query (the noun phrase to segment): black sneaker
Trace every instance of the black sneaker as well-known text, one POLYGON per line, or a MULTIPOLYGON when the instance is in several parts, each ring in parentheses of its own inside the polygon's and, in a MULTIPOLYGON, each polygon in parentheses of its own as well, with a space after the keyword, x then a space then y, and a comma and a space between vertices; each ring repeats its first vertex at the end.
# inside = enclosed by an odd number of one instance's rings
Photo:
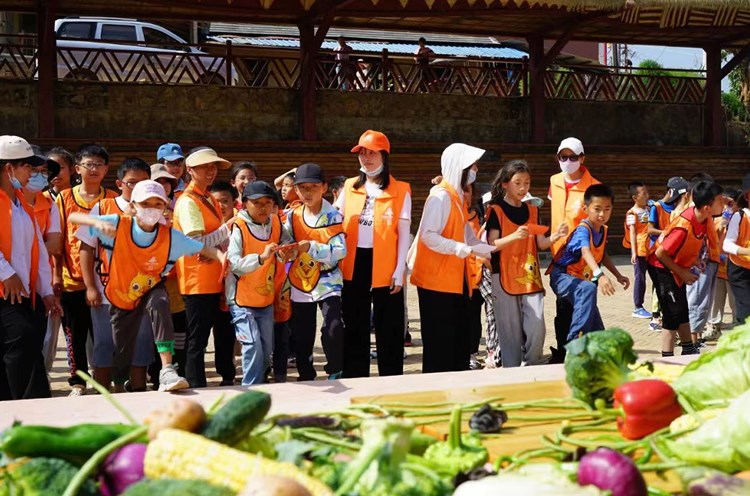
POLYGON ((413 345, 412 341, 412 337, 409 331, 408 330, 405 334, 404 339, 404 346, 407 347, 412 347, 413 345))

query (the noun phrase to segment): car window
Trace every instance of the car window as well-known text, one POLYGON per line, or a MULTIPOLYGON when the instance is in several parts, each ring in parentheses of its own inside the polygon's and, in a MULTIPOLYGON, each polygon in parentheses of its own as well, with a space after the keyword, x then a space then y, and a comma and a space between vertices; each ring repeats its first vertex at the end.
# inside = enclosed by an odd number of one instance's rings
POLYGON ((101 28, 101 39, 104 40, 137 42, 137 38, 135 26, 131 25, 115 24, 103 24, 101 28))
POLYGON ((86 22, 65 22, 59 27, 57 34, 58 38, 74 38, 93 39, 93 31, 94 23, 86 22))
POLYGON ((180 41, 161 31, 144 26, 142 27, 145 43, 148 45, 154 45, 163 48, 169 48, 174 49, 177 45, 181 44, 180 41))

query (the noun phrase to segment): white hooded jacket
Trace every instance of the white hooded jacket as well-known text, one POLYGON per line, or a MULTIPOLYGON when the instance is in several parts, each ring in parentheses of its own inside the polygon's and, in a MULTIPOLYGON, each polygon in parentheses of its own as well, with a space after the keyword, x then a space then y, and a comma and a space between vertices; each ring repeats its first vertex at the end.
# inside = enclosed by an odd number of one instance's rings
MULTIPOLYGON (((458 242, 442 236, 451 208, 451 198, 448 191, 438 185, 432 188, 424 206, 418 235, 426 246, 437 253, 455 255, 461 258, 465 258, 473 252, 478 255, 486 257, 490 252, 494 250, 494 246, 488 245, 477 239, 469 223, 465 224, 464 242, 458 242)), ((461 182, 463 171, 471 166, 481 158, 486 150, 460 143, 453 143, 444 150, 441 159, 441 170, 443 179, 451 185, 458 194, 459 200, 463 201, 461 182)))

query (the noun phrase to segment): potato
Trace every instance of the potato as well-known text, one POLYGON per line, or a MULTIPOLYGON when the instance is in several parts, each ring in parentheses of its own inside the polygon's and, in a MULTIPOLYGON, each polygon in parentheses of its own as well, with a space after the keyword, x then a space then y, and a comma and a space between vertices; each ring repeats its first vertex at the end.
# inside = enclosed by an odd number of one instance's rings
POLYGON ((186 399, 176 399, 169 406, 162 410, 157 410, 153 411, 145 418, 144 423, 149 426, 148 439, 155 439, 159 431, 165 428, 173 428, 190 432, 198 432, 204 424, 206 420, 206 414, 203 408, 199 403, 186 399))
POLYGON ((296 481, 290 478, 278 476, 261 476, 257 477, 251 477, 245 487, 237 496, 312 496, 310 492, 302 485, 296 481))

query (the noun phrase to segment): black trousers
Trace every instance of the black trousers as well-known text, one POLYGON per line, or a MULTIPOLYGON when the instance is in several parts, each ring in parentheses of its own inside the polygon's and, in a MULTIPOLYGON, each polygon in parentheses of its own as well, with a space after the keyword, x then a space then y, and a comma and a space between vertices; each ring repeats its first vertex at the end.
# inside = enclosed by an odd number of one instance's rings
POLYGON ((32 300, 24 297, 20 303, 10 304, 9 300, 0 299, 0 356, 2 360, 0 364, 0 400, 13 400, 51 397, 42 350, 46 327, 45 308, 41 298, 35 295, 35 308, 32 307, 32 300))
POLYGON ((473 354, 478 353, 482 334, 482 328, 481 317, 485 301, 479 289, 475 289, 472 293, 469 303, 468 314, 469 312, 469 323, 471 331, 471 353, 473 354))
POLYGON ((215 367, 216 371, 222 378, 222 385, 233 385, 236 374, 236 370, 234 360, 234 349, 236 337, 231 315, 228 311, 221 311, 217 316, 216 322, 213 328, 213 337, 215 353, 215 367))
MULTIPOLYGON (((554 323, 557 348, 557 354, 553 353, 552 363, 563 363, 566 352, 565 346, 567 343, 567 337, 572 323, 573 305, 567 301, 561 298, 556 298, 556 315, 554 319, 554 323)), ((502 318, 502 316, 496 316, 497 319, 502 318)))
POLYGON ((274 347, 272 357, 272 365, 274 378, 275 382, 286 382, 290 344, 290 330, 289 321, 284 322, 274 322, 274 347))
POLYGON ((468 312, 469 302, 468 293, 465 287, 463 294, 457 294, 434 291, 418 287, 418 292, 422 339, 423 343, 423 373, 454 371, 468 370, 471 351, 471 330, 468 324, 469 320, 468 312))
POLYGON ((216 325, 220 317, 220 293, 213 294, 183 295, 187 320, 187 331, 185 372, 184 376, 192 388, 207 387, 205 369, 205 348, 207 347, 211 329, 216 325))
POLYGON ((746 318, 750 317, 750 270, 735 264, 730 260, 728 263, 728 276, 734 296, 736 313, 733 320, 745 323, 746 318))
POLYGON ((345 327, 344 340, 344 357, 343 376, 348 378, 357 377, 368 377, 370 370, 370 313, 372 304, 373 325, 375 332, 379 376, 403 375, 404 329, 404 297, 402 291, 391 295, 389 287, 372 288, 373 249, 357 248, 352 281, 345 281, 342 295, 343 317, 345 327))
POLYGON ((77 369, 88 373, 88 365, 86 347, 86 342, 89 336, 93 336, 93 331, 91 317, 91 311, 86 301, 86 290, 63 292, 61 296, 61 305, 64 312, 62 323, 67 346, 67 356, 70 374, 68 381, 69 385, 86 385, 85 381, 76 375, 77 369))
POLYGON ((317 308, 320 307, 324 321, 322 337, 322 345, 327 361, 324 370, 330 375, 342 372, 343 366, 343 336, 344 332, 341 314, 341 298, 337 296, 331 296, 317 302, 292 302, 292 313, 291 326, 296 356, 296 364, 300 381, 313 380, 317 375, 313 365, 313 350, 317 325, 317 308))

